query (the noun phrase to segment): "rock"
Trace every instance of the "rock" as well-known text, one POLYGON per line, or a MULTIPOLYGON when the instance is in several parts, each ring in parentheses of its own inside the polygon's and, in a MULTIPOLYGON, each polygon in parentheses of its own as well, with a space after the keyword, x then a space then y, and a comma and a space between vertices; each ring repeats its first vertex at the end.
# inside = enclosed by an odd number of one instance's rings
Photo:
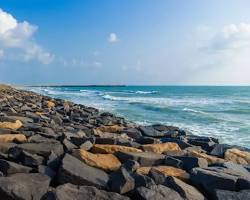
POLYGON ((124 163, 123 163, 122 167, 125 168, 128 172, 132 172, 131 173, 136 171, 140 166, 140 164, 136 161, 132 160, 128 160, 124 163))
POLYGON ((23 125, 21 121, 19 120, 14 121, 16 122, 0 122, 0 128, 8 129, 15 130, 16 130, 22 127, 23 125))
POLYGON ((246 151, 242 151, 238 149, 234 148, 230 149, 228 149, 225 153, 225 159, 233 162, 239 164, 245 165, 250 164, 250 153, 246 151))
POLYGON ((34 154, 29 153, 25 151, 22 151, 21 155, 20 156, 20 160, 22 163, 24 165, 32 167, 35 167, 39 165, 42 165, 44 161, 44 158, 41 156, 34 154))
POLYGON ((1 159, 0 160, 0 170, 4 175, 8 175, 18 173, 29 173, 32 169, 32 168, 25 166, 9 161, 1 159))
POLYGON ((17 145, 21 148, 26 151, 30 153, 35 154, 41 155, 46 157, 50 155, 52 151, 57 155, 59 156, 63 154, 64 153, 63 146, 61 144, 57 143, 52 144, 42 143, 24 143, 19 145, 17 145))
POLYGON ((179 168, 183 168, 184 163, 180 160, 176 158, 168 156, 167 156, 164 162, 165 165, 174 167, 179 168))
POLYGON ((165 159, 165 156, 160 154, 157 154, 149 152, 116 152, 115 154, 122 163, 124 163, 128 160, 134 160, 138 162, 141 166, 146 166, 159 165, 163 163, 165 159))
POLYGON ((166 178, 164 184, 162 184, 170 188, 171 188, 180 194, 180 196, 187 200, 204 200, 206 199, 202 193, 200 192, 194 187, 174 177, 169 176, 169 177, 166 178))
POLYGON ((194 136, 193 134, 193 136, 189 136, 188 139, 188 143, 196 146, 200 146, 203 150, 210 152, 218 142, 219 141, 211 137, 194 136))
POLYGON ((165 134, 163 133, 165 132, 161 132, 155 129, 151 126, 140 126, 139 128, 140 130, 144 136, 153 137, 164 137, 165 134))
POLYGON ((118 145, 106 145, 96 144, 92 147, 91 151, 95 153, 110 153, 112 154, 119 151, 122 152, 142 152, 142 150, 131 147, 129 147, 118 145))
POLYGON ((86 141, 80 145, 80 149, 86 150, 86 151, 90 150, 93 146, 93 143, 90 141, 88 140, 86 141))
POLYGON ((40 173, 48 176, 52 179, 55 177, 56 173, 56 172, 49 167, 44 165, 39 165, 38 168, 38 172, 40 173))
POLYGON ((0 142, 6 143, 15 142, 22 143, 27 142, 27 139, 25 135, 21 134, 3 134, 5 135, 0 135, 0 142))
POLYGON ((122 126, 117 125, 114 125, 110 126, 103 126, 99 127, 94 130, 95 133, 102 133, 106 132, 111 133, 119 133, 125 128, 122 126))
POLYGON ((173 176, 185 181, 187 181, 189 178, 189 174, 185 171, 181 169, 176 168, 167 166, 154 166, 152 167, 142 167, 138 168, 136 172, 139 174, 148 175, 151 169, 153 169, 160 172, 166 176, 173 176))
POLYGON ((82 149, 77 149, 73 151, 73 155, 79 159, 83 161, 87 164, 91 166, 95 167, 108 171, 114 171, 120 168, 121 164, 121 163, 117 158, 117 157, 112 154, 94 154, 86 151, 82 149))
POLYGON ((73 149, 77 149, 78 147, 72 143, 67 139, 64 139, 63 142, 64 145, 67 151, 67 152, 71 152, 73 149))
POLYGON ((242 151, 248 151, 249 153, 249 149, 235 145, 221 144, 215 144, 211 152, 210 153, 211 155, 216 156, 222 158, 224 158, 224 153, 225 155, 226 150, 234 148, 238 149, 242 151))
POLYGON ((201 168, 194 168, 191 173, 191 182, 196 185, 200 187, 208 193, 208 194, 213 195, 215 194, 215 191, 219 189, 224 190, 228 190, 235 191, 236 189, 237 177, 226 173, 224 173, 221 171, 216 171, 212 169, 208 168, 203 169, 201 168))
POLYGON ((136 140, 136 139, 140 139, 138 138, 142 137, 142 135, 140 131, 138 129, 134 128, 129 128, 125 129, 121 132, 125 133, 130 137, 136 140))
POLYGON ((161 185, 155 185, 149 188, 144 187, 140 187, 136 189, 137 197, 136 199, 147 200, 183 200, 183 198, 175 191, 165 186, 161 185))
POLYGON ((160 124, 155 124, 151 126, 158 131, 162 131, 160 132, 167 131, 179 131, 179 128, 174 126, 168 126, 160 124))
POLYGON ((208 166, 208 165, 207 161, 203 158, 194 157, 186 156, 175 156, 173 157, 183 162, 183 169, 184 169, 189 172, 189 170, 190 172, 193 168, 198 167, 204 168, 208 166))
POLYGON ((243 178, 238 178, 237 181, 237 190, 241 190, 250 189, 250 178, 248 177, 241 177, 243 178))
POLYGON ((153 179, 156 184, 160 184, 162 185, 165 181, 166 177, 165 174, 164 174, 158 170, 153 168, 151 168, 148 173, 148 176, 153 179))
POLYGON ((47 101, 46 104, 47 102, 47 107, 50 108, 50 109, 55 107, 55 103, 52 101, 47 101))
POLYGON ((122 196, 118 194, 113 192, 109 192, 102 190, 98 190, 97 188, 89 186, 78 186, 67 183, 68 184, 61 185, 56 188, 55 195, 55 199, 58 200, 104 200, 129 200, 129 198, 125 196, 122 196))
POLYGON ((0 191, 1 199, 12 200, 18 199, 23 200, 41 200, 42 196, 46 193, 49 187, 50 179, 48 176, 42 174, 36 173, 24 174, 26 173, 18 173, 12 175, 8 177, 0 177, 0 191))
POLYGON ((148 151, 161 154, 162 153, 164 153, 174 151, 181 151, 180 146, 179 148, 178 144, 170 142, 166 142, 168 143, 155 144, 151 144, 143 145, 141 147, 144 151, 148 151))
POLYGON ((178 144, 181 149, 186 149, 184 148, 192 147, 192 145, 188 143, 187 139, 185 137, 173 138, 169 138, 163 137, 165 138, 161 138, 161 142, 172 142, 178 144))
POLYGON ((30 137, 29 137, 28 141, 31 143, 51 143, 51 144, 55 143, 59 143, 57 140, 41 136, 42 135, 37 134, 35 135, 34 135, 30 137))
POLYGON ((238 192, 223 190, 217 190, 216 193, 216 200, 245 200, 250 199, 250 190, 242 190, 238 192))
POLYGON ((142 187, 142 186, 148 188, 154 185, 155 185, 155 183, 153 179, 151 177, 135 173, 134 175, 133 173, 133 177, 135 181, 135 188, 142 187))
POLYGON ((99 169, 89 166, 76 158, 68 154, 66 154, 62 161, 62 164, 59 171, 58 176, 58 180, 59 184, 70 183, 78 185, 83 185, 94 186, 100 188, 106 188, 109 177, 108 176, 105 172, 99 169))
POLYGON ((155 138, 149 137, 141 137, 137 139, 136 138, 136 142, 140 144, 155 144, 160 143, 160 140, 155 138))
POLYGON ((116 192, 122 194, 128 193, 129 192, 133 190, 134 190, 135 186, 135 181, 133 177, 130 174, 125 168, 121 167, 120 169, 114 172, 110 175, 110 178, 108 184, 111 191, 116 192))
POLYGON ((225 162, 225 160, 214 156, 208 155, 205 153, 200 153, 196 151, 191 151, 190 150, 189 155, 200 158, 204 158, 206 161, 207 159, 207 161, 209 165, 217 163, 221 163, 225 162))

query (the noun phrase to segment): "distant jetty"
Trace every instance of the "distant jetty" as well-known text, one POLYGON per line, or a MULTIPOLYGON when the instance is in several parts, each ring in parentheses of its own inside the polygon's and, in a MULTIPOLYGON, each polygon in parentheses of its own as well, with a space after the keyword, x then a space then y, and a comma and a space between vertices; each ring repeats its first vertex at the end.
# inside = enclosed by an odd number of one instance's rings
MULTIPOLYGON (((194 135, 177 127, 160 124, 141 126, 109 112, 101 112, 95 108, 82 105, 60 99, 55 99, 32 92, 18 89, 0 84, 0 199, 7 200, 90 200, 127 200, 131 199, 140 200, 203 200, 250 199, 250 149, 234 145, 220 144, 217 138, 194 135)), ((115 85, 51 85, 49 86, 32 86, 37 87, 112 87, 115 85)))

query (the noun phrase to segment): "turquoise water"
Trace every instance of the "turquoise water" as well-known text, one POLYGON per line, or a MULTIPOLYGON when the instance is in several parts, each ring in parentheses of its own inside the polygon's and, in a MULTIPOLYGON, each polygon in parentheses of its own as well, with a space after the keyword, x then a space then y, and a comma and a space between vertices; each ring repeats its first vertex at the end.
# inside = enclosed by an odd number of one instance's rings
POLYGON ((95 107, 105 111, 109 111, 141 124, 163 123, 171 125, 175 125, 199 135, 215 136, 222 142, 250 147, 250 87, 235 87, 193 86, 128 86, 124 87, 41 87, 29 88, 32 90, 47 95, 58 98, 62 98, 86 105, 95 107))

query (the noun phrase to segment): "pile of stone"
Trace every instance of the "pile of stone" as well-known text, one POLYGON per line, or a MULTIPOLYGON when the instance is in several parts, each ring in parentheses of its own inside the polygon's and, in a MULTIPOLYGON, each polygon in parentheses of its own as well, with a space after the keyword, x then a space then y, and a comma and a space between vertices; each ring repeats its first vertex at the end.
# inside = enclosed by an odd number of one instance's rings
POLYGON ((239 146, 220 144, 216 138, 210 137, 197 136, 176 127, 159 124, 148 126, 140 126, 107 112, 101 112, 94 108, 88 107, 63 100, 40 95, 32 92, 19 90, 6 86, 0 86, 0 199, 7 200, 91 200, 95 199, 102 200, 127 200, 131 199, 154 200, 177 200, 181 199, 194 200, 214 199, 218 200, 239 199, 250 199, 250 150, 239 146))

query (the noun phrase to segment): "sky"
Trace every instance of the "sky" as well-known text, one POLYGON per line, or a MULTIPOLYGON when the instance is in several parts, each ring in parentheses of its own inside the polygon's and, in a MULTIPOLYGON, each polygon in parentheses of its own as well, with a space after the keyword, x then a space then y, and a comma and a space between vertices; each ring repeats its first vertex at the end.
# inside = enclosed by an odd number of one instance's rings
POLYGON ((25 85, 60 84, 115 84, 138 85, 250 85, 250 0, 212 0, 208 1, 192 0, 186 1, 158 0, 54 0, 0 0, 0 82, 25 85))

